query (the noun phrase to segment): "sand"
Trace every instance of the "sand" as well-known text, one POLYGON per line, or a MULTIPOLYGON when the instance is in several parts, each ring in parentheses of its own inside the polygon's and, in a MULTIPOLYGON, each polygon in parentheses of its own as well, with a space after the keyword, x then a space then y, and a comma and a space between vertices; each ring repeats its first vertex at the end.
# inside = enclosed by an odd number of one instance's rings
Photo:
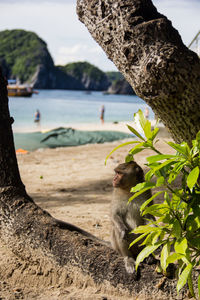
MULTIPOLYGON (((17 155, 20 172, 28 193, 35 201, 41 207, 57 218, 74 224, 88 231, 102 239, 109 240, 110 225, 109 214, 109 208, 112 191, 112 179, 114 167, 120 162, 124 162, 124 158, 130 148, 129 146, 124 147, 112 154, 105 167, 105 158, 113 148, 119 145, 121 141, 109 143, 88 145, 73 147, 50 149, 39 149, 35 151, 17 155)), ((111 297, 98 292, 98 289, 87 287, 76 286, 72 284, 66 289, 60 289, 58 286, 50 284, 43 287, 36 285, 30 281, 28 273, 25 277, 22 271, 19 272, 19 280, 18 285, 12 278, 19 267, 19 259, 8 250, 5 245, 0 245, 0 299, 88 299, 127 299, 120 295, 111 297)), ((151 155, 150 150, 136 155, 136 161, 145 169, 146 156, 151 155)), ((165 141, 168 136, 164 140, 162 137, 158 144, 159 149, 164 153, 172 153, 172 150, 166 145, 165 141)))

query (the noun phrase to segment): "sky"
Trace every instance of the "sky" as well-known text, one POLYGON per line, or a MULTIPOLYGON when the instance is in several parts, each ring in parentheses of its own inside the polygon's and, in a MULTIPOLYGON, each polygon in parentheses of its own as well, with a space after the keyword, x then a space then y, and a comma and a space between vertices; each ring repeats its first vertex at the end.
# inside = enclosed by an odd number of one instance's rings
MULTIPOLYGON (((35 32, 47 43, 48 49, 56 65, 64 65, 70 62, 81 61, 87 61, 99 67, 101 70, 108 71, 116 70, 114 64, 108 59, 106 55, 97 43, 93 39, 83 24, 78 19, 76 12, 76 0, 0 0, 0 31, 7 29, 22 29, 35 32)), ((156 6, 159 12, 167 16, 171 20, 173 25, 179 32, 184 42, 187 46, 200 29, 200 0, 153 0, 154 5, 156 6)))

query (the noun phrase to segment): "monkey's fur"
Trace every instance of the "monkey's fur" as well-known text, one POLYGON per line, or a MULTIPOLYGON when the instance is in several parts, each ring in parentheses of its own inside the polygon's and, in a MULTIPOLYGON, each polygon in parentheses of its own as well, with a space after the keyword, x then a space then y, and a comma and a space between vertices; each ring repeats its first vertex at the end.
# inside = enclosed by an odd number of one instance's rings
POLYGON ((114 186, 113 196, 111 204, 111 222, 112 226, 111 233, 111 243, 113 248, 124 257, 125 267, 128 273, 134 273, 135 259, 136 257, 142 249, 138 244, 133 245, 129 250, 130 243, 139 235, 131 233, 130 235, 130 231, 136 228, 137 226, 147 224, 145 217, 152 218, 154 217, 148 215, 144 217, 140 215, 140 207, 145 201, 151 197, 151 191, 149 190, 139 196, 129 203, 128 202, 129 198, 133 195, 130 191, 133 186, 144 181, 144 174, 142 168, 134 161, 130 161, 132 162, 119 164, 115 169, 115 175, 113 179, 113 188, 114 186))

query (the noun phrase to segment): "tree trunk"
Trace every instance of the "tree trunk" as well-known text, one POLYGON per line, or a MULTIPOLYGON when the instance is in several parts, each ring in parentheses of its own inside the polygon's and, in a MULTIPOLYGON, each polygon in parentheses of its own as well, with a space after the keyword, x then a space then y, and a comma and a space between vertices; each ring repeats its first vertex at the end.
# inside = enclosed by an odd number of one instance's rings
POLYGON ((184 140, 190 143, 200 129, 200 61, 197 55, 191 51, 184 45, 178 32, 172 26, 171 22, 164 16, 158 13, 151 0, 77 0, 77 11, 80 21, 84 23, 93 37, 103 49, 134 89, 137 95, 146 101, 155 113, 169 130, 176 143, 184 140))

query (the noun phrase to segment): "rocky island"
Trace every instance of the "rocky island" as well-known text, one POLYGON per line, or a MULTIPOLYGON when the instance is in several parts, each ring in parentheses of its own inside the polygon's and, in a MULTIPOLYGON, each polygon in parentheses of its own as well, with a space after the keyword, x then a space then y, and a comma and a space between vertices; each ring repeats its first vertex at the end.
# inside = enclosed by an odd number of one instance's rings
POLYGON ((104 72, 88 62, 76 62, 67 64, 64 66, 56 66, 48 50, 47 44, 38 35, 33 32, 17 29, 0 31, 0 63, 4 76, 8 79, 16 79, 18 82, 30 84, 33 88, 40 89, 61 89, 95 91, 106 91, 113 94, 133 94, 133 90, 128 83, 119 72, 104 72))

